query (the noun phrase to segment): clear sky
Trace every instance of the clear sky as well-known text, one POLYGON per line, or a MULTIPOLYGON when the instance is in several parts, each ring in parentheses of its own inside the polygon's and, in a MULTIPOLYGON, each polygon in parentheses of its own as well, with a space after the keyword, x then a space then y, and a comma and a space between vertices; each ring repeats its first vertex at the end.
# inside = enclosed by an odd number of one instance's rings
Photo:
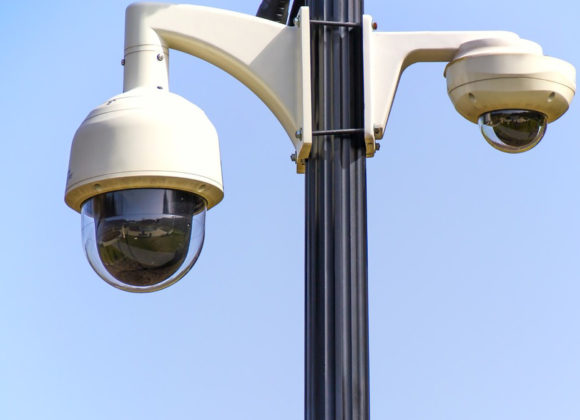
MULTIPOLYGON (((1 1, 1 68, 2 173, 0 305, 0 420, 129 420, 190 419, 295 420, 303 417, 303 299, 304 181, 291 162, 292 145, 274 116, 250 91, 226 73, 181 52, 171 55, 171 89, 204 109, 220 134, 226 199, 208 213, 205 247, 194 269, 176 285, 155 294, 135 295, 114 289, 101 280, 87 264, 80 242, 80 216, 65 206, 63 199, 70 143, 76 129, 90 110, 121 91, 125 0, 1 1)), ((413 65, 402 77, 381 151, 368 164, 371 411, 373 420, 578 420, 580 416, 580 186, 580 105, 576 99, 568 113, 549 127, 545 138, 533 151, 520 155, 504 155, 487 145, 474 125, 460 117, 447 97, 442 63, 413 65)), ((563 58, 580 68, 580 4, 574 0, 487 0, 483 2, 366 0, 365 9, 384 31, 506 29, 542 44, 545 54, 563 58)), ((199 4, 254 14, 260 1, 200 0, 199 4)))

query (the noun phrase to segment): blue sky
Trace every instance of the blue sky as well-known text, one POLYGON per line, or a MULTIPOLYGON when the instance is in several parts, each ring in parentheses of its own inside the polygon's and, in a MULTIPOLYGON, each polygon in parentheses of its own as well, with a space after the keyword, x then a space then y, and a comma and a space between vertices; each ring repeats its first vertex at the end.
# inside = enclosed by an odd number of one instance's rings
MULTIPOLYGON (((136 295, 116 290, 98 278, 87 263, 80 244, 80 216, 65 206, 63 198, 69 148, 74 132, 90 110, 122 90, 124 8, 131 2, 118 0, 45 2, 27 0, 0 3, 3 91, 1 96, 3 189, 0 292, 0 418, 5 420, 298 419, 303 417, 303 293, 304 181, 290 162, 291 143, 270 111, 244 86, 220 70, 181 53, 171 53, 171 89, 203 108, 219 132, 226 199, 207 214, 206 243, 195 268, 176 285, 155 294, 136 295)), ((580 167, 579 102, 549 128, 545 138, 534 150, 521 155, 504 155, 487 145, 474 125, 460 117, 447 97, 442 63, 414 65, 403 74, 381 150, 368 164, 371 411, 373 419, 438 420, 580 419, 580 167)), ((580 68, 580 6, 574 1, 455 2, 450 0, 402 2, 366 1, 365 12, 374 16, 381 30, 511 30, 542 45, 546 54, 562 58, 580 68)), ((260 1, 200 0, 201 4, 253 14, 260 1)))

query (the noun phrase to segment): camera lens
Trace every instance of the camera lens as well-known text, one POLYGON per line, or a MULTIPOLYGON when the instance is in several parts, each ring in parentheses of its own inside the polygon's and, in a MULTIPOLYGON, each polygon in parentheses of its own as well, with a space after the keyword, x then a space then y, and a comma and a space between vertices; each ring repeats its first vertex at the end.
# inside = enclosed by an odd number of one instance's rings
POLYGON ((539 112, 526 110, 499 110, 486 113, 479 117, 478 121, 483 135, 487 142, 495 148, 504 152, 513 153, 519 153, 529 150, 538 144, 544 135, 547 127, 547 119, 545 115, 539 112))
POLYGON ((202 248, 204 236, 206 204, 204 199, 192 193, 168 189, 133 189, 106 193, 96 196, 84 203, 82 207, 82 231, 84 248, 90 263, 97 273, 110 284, 124 290, 136 292, 145 292, 159 290, 172 284, 184 276, 195 262, 202 248))

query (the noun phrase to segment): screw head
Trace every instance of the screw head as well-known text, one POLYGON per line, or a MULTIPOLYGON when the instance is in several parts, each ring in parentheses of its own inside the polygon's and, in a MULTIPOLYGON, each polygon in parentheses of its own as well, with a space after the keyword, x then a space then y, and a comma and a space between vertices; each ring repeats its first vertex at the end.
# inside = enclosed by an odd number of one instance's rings
POLYGON ((125 64, 125 59, 123 59, 125 58, 121 59, 121 65, 124 66, 125 64))
POLYGON ((381 144, 377 143, 375 145, 375 151, 379 151, 381 146, 381 144))
POLYGON ((290 158, 292 162, 296 162, 297 160, 297 155, 296 153, 292 153, 290 156, 290 158))
POLYGON ((164 59, 164 55, 160 53, 160 54, 157 55, 157 60, 159 61, 163 61, 164 59))
POLYGON ((295 26, 299 27, 300 25, 300 16, 299 18, 298 16, 294 18, 294 22, 293 20, 295 26))
POLYGON ((302 129, 300 129, 295 132, 295 137, 299 139, 303 138, 302 137, 302 129))

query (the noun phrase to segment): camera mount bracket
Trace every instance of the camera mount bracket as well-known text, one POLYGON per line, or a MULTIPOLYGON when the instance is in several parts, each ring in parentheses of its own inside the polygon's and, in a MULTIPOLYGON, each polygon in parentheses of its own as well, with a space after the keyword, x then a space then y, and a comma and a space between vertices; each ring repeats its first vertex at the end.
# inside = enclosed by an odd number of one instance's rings
POLYGON ((398 32, 373 32, 372 17, 364 14, 363 21, 363 51, 364 69, 365 137, 367 157, 372 157, 376 149, 375 141, 383 137, 392 104, 402 72, 410 65, 419 62, 448 62, 454 59, 461 45, 470 41, 485 39, 499 39, 514 43, 520 39, 518 35, 512 32, 500 31, 398 32))
POLYGON ((151 3, 137 3, 128 7, 126 16, 124 91, 145 86, 168 89, 168 49, 172 48, 200 58, 224 70, 242 82, 264 102, 278 119, 290 138, 296 150, 297 172, 304 173, 305 161, 309 154, 312 141, 310 38, 309 9, 302 6, 297 21, 298 25, 293 27, 245 14, 207 7, 190 5, 151 3))

